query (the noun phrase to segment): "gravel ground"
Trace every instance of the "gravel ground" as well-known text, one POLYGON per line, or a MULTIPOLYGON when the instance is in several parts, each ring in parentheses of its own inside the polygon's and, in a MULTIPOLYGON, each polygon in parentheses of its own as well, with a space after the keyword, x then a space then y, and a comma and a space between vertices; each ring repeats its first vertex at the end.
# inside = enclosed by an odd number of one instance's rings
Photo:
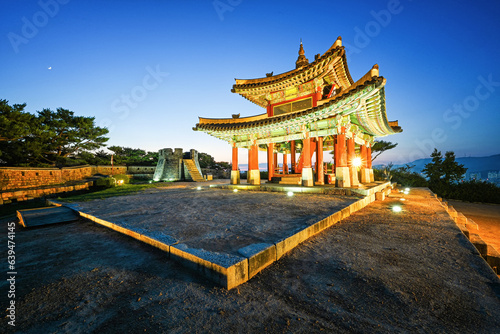
MULTIPOLYGON (((134 333, 147 331, 173 333, 232 333, 237 332, 308 333, 323 331, 338 333, 385 333, 389 332, 452 333, 500 333, 500 281, 458 229, 438 203, 424 190, 413 190, 404 203, 395 198, 374 203, 307 241, 243 285, 228 292, 167 259, 165 253, 85 220, 78 222, 28 230, 16 225, 16 256, 18 273, 16 283, 16 330, 21 333, 134 333), (401 214, 391 213, 390 208, 395 202, 404 204, 401 214)), ((6 295, 7 285, 4 280, 0 285, 2 305, 7 305, 6 295)), ((6 221, 3 221, 0 243, 6 245, 6 221)), ((6 320, 0 330, 5 333, 6 320)))

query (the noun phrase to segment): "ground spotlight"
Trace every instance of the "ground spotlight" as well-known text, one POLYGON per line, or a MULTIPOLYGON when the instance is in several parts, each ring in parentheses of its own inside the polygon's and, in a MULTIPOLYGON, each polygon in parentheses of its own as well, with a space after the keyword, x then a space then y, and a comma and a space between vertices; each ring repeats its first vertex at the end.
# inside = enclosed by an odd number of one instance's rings
POLYGON ((195 189, 200 190, 203 188, 200 186, 199 186, 195 189))
POLYGON ((396 205, 397 206, 393 206, 392 209, 393 212, 397 213, 402 211, 402 208, 401 207, 396 205))
POLYGON ((234 194, 235 193, 238 192, 238 189, 233 189, 234 194))
POLYGON ((289 191, 288 193, 287 191, 287 196, 291 197, 292 196, 295 194, 291 191, 289 191))

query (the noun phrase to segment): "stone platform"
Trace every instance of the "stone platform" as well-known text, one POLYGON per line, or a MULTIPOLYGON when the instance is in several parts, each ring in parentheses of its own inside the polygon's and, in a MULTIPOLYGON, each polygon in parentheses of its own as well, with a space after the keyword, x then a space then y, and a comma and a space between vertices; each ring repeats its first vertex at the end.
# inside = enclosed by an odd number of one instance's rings
POLYGON ((379 183, 363 190, 372 195, 363 197, 347 189, 320 187, 309 188, 278 185, 265 185, 259 186, 241 185, 235 186, 225 185, 199 186, 182 189, 154 189, 140 194, 65 205, 79 212, 82 216, 102 225, 166 251, 171 258, 198 272, 227 289, 233 288, 245 282, 263 269, 312 236, 337 223, 374 201, 376 192, 390 187, 390 183, 379 183))

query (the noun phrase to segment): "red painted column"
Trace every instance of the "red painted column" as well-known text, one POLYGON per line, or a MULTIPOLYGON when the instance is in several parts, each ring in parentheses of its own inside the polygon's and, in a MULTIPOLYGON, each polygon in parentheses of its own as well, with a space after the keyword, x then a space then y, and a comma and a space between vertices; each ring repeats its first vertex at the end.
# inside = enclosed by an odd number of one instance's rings
POLYGON ((238 149, 233 142, 232 153, 232 169, 233 171, 237 171, 238 169, 238 149))
POLYGON ((274 149, 274 143, 269 143, 271 144, 268 144, 267 158, 268 168, 268 180, 271 181, 273 176, 274 176, 274 157, 273 153, 274 149))
POLYGON ((332 168, 333 172, 335 169, 338 165, 339 155, 338 140, 337 135, 335 135, 333 136, 334 146, 334 163, 333 161, 334 166, 332 168))
POLYGON ((278 153, 276 151, 273 155, 274 165, 274 167, 276 170, 277 168, 279 173, 278 157, 278 153))
POLYGON ((271 104, 268 104, 267 107, 267 113, 268 117, 271 117, 272 115, 272 108, 271 104))
POLYGON ((295 140, 292 140, 291 143, 291 164, 292 174, 295 173, 296 160, 296 156, 295 140))
POLYGON ((360 150, 360 154, 362 162, 361 164, 361 168, 367 168, 367 158, 366 160, 367 154, 367 147, 365 145, 361 145, 360 150))
POLYGON ((306 134, 307 138, 304 138, 303 141, 302 155, 303 157, 303 168, 311 168, 311 157, 310 150, 311 140, 309 136, 309 134, 306 134))
POLYGON ((255 143, 249 147, 249 158, 248 169, 251 170, 257 170, 259 169, 258 162, 258 147, 256 143, 255 143))
POLYGON ((250 146, 248 150, 248 171, 250 171, 252 169, 253 165, 253 146, 250 146))
MULTIPOLYGON (((337 146, 339 154, 338 160, 338 165, 335 166, 337 167, 347 167, 347 153, 346 142, 346 138, 344 133, 342 133, 337 135, 337 146)), ((337 153, 337 152, 338 151, 334 152, 337 153)))
POLYGON ((260 178, 258 160, 258 146, 255 140, 253 143, 249 148, 248 168, 247 177, 247 182, 251 184, 260 184, 260 178))
POLYGON ((302 153, 303 158, 302 181, 302 186, 310 187, 314 186, 314 179, 313 172, 311 166, 311 138, 309 137, 309 133, 306 132, 303 140, 303 144, 302 153))
POLYGON ((324 177, 323 156, 323 137, 318 137, 317 140, 316 158, 317 174, 317 183, 320 184, 324 184, 324 177))
POLYGON ((288 166, 287 155, 286 151, 283 155, 283 174, 288 174, 288 166))
POLYGON ((366 156, 367 164, 367 168, 371 169, 372 167, 371 150, 371 145, 370 143, 366 149, 366 156))
POLYGON ((350 138, 348 139, 347 140, 347 162, 349 167, 353 167, 353 162, 355 158, 355 145, 354 138, 350 138))
POLYGON ((253 156, 254 162, 254 168, 252 169, 259 170, 258 155, 258 145, 256 144, 254 144, 253 152, 254 158, 253 156))

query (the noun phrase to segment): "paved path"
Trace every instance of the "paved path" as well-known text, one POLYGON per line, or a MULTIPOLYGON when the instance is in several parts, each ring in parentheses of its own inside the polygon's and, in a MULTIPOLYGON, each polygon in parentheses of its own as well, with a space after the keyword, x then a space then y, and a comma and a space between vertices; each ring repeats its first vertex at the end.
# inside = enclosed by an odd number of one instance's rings
MULTIPOLYGON (((500 282, 435 199, 424 190, 413 190, 404 203, 394 198, 374 203, 301 245, 246 283, 230 291, 222 289, 168 260, 162 252, 127 237, 86 221, 29 230, 16 226, 17 279, 16 283, 17 331, 25 333, 56 332, 117 332, 221 333, 236 332, 310 333, 324 330, 328 332, 385 333, 389 332, 500 333, 500 282), (395 215, 390 209, 395 203, 403 203, 403 212, 395 215)), ((1 304, 5 310, 7 282, 1 281, 1 304)), ((7 244, 6 221, 3 221, 0 244, 7 244)))

